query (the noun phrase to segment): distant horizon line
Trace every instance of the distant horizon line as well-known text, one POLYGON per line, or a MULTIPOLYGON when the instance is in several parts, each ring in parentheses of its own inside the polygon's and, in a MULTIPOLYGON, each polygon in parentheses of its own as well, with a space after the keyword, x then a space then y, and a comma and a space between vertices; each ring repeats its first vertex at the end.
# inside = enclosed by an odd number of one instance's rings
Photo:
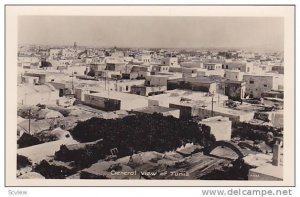
MULTIPOLYGON (((143 46, 135 47, 137 46, 132 47, 128 46, 116 46, 118 45, 113 46, 109 46, 83 45, 78 45, 78 43, 77 42, 77 47, 82 48, 80 47, 89 48, 116 48, 114 47, 121 49, 227 49, 244 50, 248 50, 267 51, 280 52, 284 52, 284 50, 274 49, 263 48, 259 49, 256 47, 232 47, 218 46, 212 47, 214 46, 192 47, 155 47, 143 46)), ((19 42, 18 47, 21 46, 32 45, 52 47, 71 47, 74 45, 72 44, 44 44, 24 43, 20 43, 19 42)))

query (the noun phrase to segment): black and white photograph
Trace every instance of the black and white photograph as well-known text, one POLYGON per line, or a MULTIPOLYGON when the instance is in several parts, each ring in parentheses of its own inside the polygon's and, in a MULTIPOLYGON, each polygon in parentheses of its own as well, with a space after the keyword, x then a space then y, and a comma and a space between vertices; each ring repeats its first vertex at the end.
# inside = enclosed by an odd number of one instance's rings
POLYGON ((189 180, 205 182, 216 181, 235 181, 250 183, 284 182, 287 176, 285 167, 293 169, 293 163, 285 162, 287 147, 293 150, 293 137, 286 141, 286 133, 293 136, 294 130, 286 129, 286 121, 294 121, 293 111, 287 111, 286 102, 293 104, 285 90, 294 85, 285 81, 294 77, 286 74, 294 65, 290 64, 293 57, 293 51, 286 51, 286 18, 278 16, 189 15, 108 15, 78 14, 62 15, 55 14, 30 14, 18 15, 17 20, 15 66, 15 75, 6 77, 16 79, 16 87, 6 84, 12 88, 16 88, 15 111, 10 111, 17 117, 14 129, 9 131, 16 137, 9 141, 11 147, 15 147, 15 180, 34 180, 42 183, 46 179, 72 179, 83 181, 104 179, 102 181, 116 180, 155 181, 170 180, 189 180))

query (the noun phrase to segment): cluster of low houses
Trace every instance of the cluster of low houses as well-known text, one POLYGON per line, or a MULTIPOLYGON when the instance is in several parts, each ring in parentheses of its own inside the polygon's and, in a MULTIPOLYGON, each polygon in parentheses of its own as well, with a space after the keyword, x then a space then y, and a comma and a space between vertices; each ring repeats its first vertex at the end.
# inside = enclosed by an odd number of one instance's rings
MULTIPOLYGON (((18 107, 26 106, 45 105, 77 108, 79 119, 81 112, 109 118, 121 117, 130 113, 160 113, 166 116, 188 119, 196 116, 201 118, 201 123, 211 127, 211 131, 215 136, 217 140, 231 140, 231 122, 250 122, 254 119, 262 119, 263 123, 276 127, 283 127, 283 78, 284 68, 282 64, 282 59, 279 54, 263 55, 240 51, 214 52, 200 51, 196 57, 185 53, 176 52, 171 53, 167 50, 141 50, 93 49, 79 48, 75 42, 73 47, 43 49, 35 47, 28 49, 20 48, 18 63, 18 107), (267 105, 280 110, 263 112, 267 105), (246 101, 250 99, 254 102, 259 100, 258 104, 252 104, 246 101), (43 62, 48 62, 47 66, 42 66, 43 62), (235 106, 230 106, 228 101, 232 102, 235 106)), ((47 112, 49 117, 54 116, 53 111, 45 110, 41 114, 47 120, 47 112)))
MULTIPOLYGON (((205 117, 213 110, 217 114, 230 116, 236 114, 241 117, 244 114, 255 112, 243 112, 242 110, 228 109, 224 106, 224 102, 229 99, 243 103, 246 98, 253 98, 260 99, 265 103, 269 105, 283 106, 283 74, 273 73, 261 73, 259 74, 250 72, 246 63, 237 64, 237 63, 227 65, 223 68, 233 64, 235 68, 240 65, 239 70, 222 69, 223 65, 211 67, 213 63, 209 63, 209 69, 219 69, 223 71, 224 75, 207 75, 185 76, 184 67, 170 61, 174 57, 168 59, 167 63, 172 65, 166 66, 166 72, 152 73, 146 69, 139 79, 128 79, 124 78, 116 79, 111 76, 100 78, 96 76, 91 80, 84 79, 79 76, 69 75, 66 73, 54 70, 27 69, 20 75, 21 79, 18 85, 18 103, 22 105, 49 104, 60 104, 69 101, 63 98, 72 95, 83 104, 106 111, 123 110, 128 110, 155 105, 182 109, 185 108, 198 109, 202 109, 201 113, 205 117), (186 92, 183 95, 175 96, 181 90, 186 92), (169 68, 178 68, 176 72, 171 72, 169 68), (211 102, 215 103, 212 110, 211 102), (236 113, 226 112, 227 111, 236 111, 236 113), (242 73, 240 70, 246 70, 242 73)), ((141 72, 135 68, 145 68, 145 65, 135 65, 131 70, 141 72)), ((121 72, 120 65, 114 65, 113 72, 121 72)), ((104 71, 110 71, 110 63, 106 63, 103 67, 104 71)), ((238 117, 238 121, 246 121, 253 118, 250 114, 249 118, 245 118, 238 117)), ((185 111, 181 111, 180 117, 186 116, 185 111)), ((158 66, 164 68, 165 65, 152 65, 154 68, 158 66)), ((192 113, 187 116, 193 116, 197 114, 192 113)))

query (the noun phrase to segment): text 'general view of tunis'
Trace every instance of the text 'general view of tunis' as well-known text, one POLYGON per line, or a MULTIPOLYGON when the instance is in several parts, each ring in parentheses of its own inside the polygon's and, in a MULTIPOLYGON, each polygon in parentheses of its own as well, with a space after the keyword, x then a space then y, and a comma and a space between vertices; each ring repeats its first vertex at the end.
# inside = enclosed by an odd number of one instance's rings
POLYGON ((19 20, 18 28, 17 123, 17 179, 87 179, 216 180, 283 180, 283 110, 284 96, 283 19, 277 18, 227 17, 107 17, 67 16, 21 16, 19 20))

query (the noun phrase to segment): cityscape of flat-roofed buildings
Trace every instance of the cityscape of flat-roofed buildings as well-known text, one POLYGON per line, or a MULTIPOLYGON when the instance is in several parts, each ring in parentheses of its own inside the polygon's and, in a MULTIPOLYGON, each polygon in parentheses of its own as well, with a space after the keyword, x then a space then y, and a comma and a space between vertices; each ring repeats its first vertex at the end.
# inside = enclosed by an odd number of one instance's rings
MULTIPOLYGON (((180 49, 150 49, 112 48, 94 48, 82 47, 75 42, 73 46, 65 47, 37 46, 33 45, 19 47, 18 58, 18 139, 19 147, 18 154, 26 157, 40 166, 43 159, 54 167, 60 164, 52 164, 47 154, 57 155, 59 151, 63 151, 62 146, 67 146, 61 154, 89 147, 98 147, 100 141, 90 144, 84 144, 72 138, 72 129, 82 122, 94 117, 117 121, 126 117, 144 114, 155 117, 158 113, 164 117, 171 117, 183 121, 194 121, 199 125, 205 125, 217 142, 229 147, 235 147, 247 158, 258 154, 265 154, 269 159, 264 160, 257 156, 257 160, 262 160, 274 169, 282 170, 282 165, 271 161, 283 156, 277 152, 282 146, 277 137, 282 137, 284 120, 283 116, 284 88, 284 62, 281 53, 259 53, 240 50, 187 50, 183 53, 180 49), (45 143, 55 143, 52 149, 48 147, 45 155, 39 154, 38 159, 27 151, 37 151, 31 146, 46 148, 45 143), (272 151, 274 142, 276 146, 276 155, 272 158, 272 151), (257 139, 253 136, 256 131, 257 139), (263 131, 267 127, 270 131, 263 131)), ((251 180, 255 179, 253 174, 259 174, 267 180, 282 180, 282 175, 268 171, 265 175, 262 165, 254 165, 252 161, 248 159, 247 164, 250 168, 251 180)), ((83 173, 72 171, 69 166, 66 177, 111 177, 104 173, 102 168, 92 172, 89 166, 81 167, 83 173)), ((179 159, 194 154, 197 144, 192 143, 178 149, 179 159)), ((111 156, 115 158, 109 165, 115 164, 122 165, 117 153, 122 151, 115 149, 111 149, 111 156)), ((197 158, 204 160, 211 156, 198 155, 197 158)), ((42 177, 46 176, 41 170, 35 169, 42 177)), ((201 175, 202 178, 207 176, 208 172, 201 175)), ((172 162, 177 162, 174 156, 172 162)))

